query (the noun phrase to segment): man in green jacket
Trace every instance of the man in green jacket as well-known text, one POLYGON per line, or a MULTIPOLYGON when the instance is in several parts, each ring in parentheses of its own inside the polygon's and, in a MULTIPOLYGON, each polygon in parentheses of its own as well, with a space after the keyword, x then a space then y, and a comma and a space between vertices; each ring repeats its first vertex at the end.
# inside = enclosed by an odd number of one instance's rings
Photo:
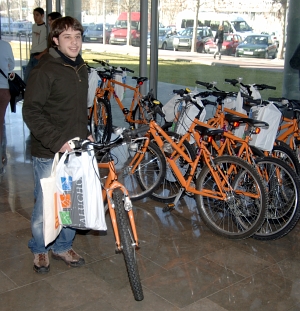
POLYGON ((74 18, 68 16, 54 21, 52 25, 51 36, 56 48, 50 48, 49 52, 42 57, 39 63, 31 72, 26 88, 23 109, 23 118, 31 133, 31 152, 33 161, 34 179, 35 186, 34 190, 35 202, 31 220, 32 237, 28 244, 34 255, 34 270, 39 273, 47 273, 50 269, 48 252, 51 248, 53 258, 62 260, 68 265, 74 267, 82 266, 86 261, 71 248, 75 234, 75 229, 69 228, 63 228, 55 241, 45 247, 43 233, 43 196, 40 179, 50 177, 54 154, 60 152, 71 151, 68 141, 75 137, 92 139, 87 127, 87 108, 88 74, 86 66, 79 53, 82 47, 82 39, 83 29, 81 24, 74 18))

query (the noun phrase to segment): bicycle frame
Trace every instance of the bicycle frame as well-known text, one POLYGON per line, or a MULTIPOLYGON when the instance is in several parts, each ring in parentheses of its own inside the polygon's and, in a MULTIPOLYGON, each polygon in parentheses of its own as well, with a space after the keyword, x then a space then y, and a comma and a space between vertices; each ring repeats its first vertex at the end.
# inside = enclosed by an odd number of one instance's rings
MULTIPOLYGON (((109 101, 113 95, 119 107, 123 113, 125 117, 125 121, 129 123, 129 124, 136 123, 137 123, 141 124, 146 123, 141 120, 134 120, 133 117, 133 112, 136 105, 137 104, 139 104, 140 100, 142 97, 141 93, 139 91, 140 85, 137 83, 135 87, 122 83, 113 79, 108 79, 107 77, 106 81, 102 80, 101 86, 96 89, 96 93, 94 101, 94 107, 97 103, 97 98, 107 98, 109 101), (132 101, 129 110, 125 107, 120 99, 117 95, 114 89, 114 85, 118 85, 123 87, 126 89, 132 90, 134 92, 132 101)), ((94 114, 95 120, 97 120, 97 116, 95 115, 94 114)), ((143 112, 141 108, 141 112, 143 115, 143 112)), ((93 110, 96 111, 96 109, 93 110)))
MULTIPOLYGON (((216 170, 210 153, 206 147, 206 143, 203 138, 197 130, 195 130, 196 123, 194 121, 186 134, 181 137, 180 141, 175 143, 172 139, 155 121, 151 120, 150 123, 150 128, 148 132, 155 141, 156 143, 164 153, 165 157, 177 179, 183 188, 187 191, 196 194, 217 199, 226 200, 227 196, 225 191, 234 191, 226 177, 220 169, 216 170), (219 190, 218 192, 206 189, 197 190, 192 184, 192 180, 195 174, 200 158, 207 165, 216 183, 219 190), (193 161, 186 155, 182 149, 183 142, 191 136, 189 135, 193 135, 199 149, 197 153, 195 161, 193 161), (191 172, 186 180, 176 164, 176 160, 180 155, 191 167, 191 172), (169 143, 174 150, 170 156, 167 156, 163 150, 164 143, 163 139, 169 143)), ((240 191, 235 191, 238 193, 243 193, 248 196, 258 198, 260 194, 256 195, 240 191)), ((227 174, 232 172, 235 169, 233 164, 227 174)))
POLYGON ((300 131, 298 124, 298 120, 297 118, 293 119, 290 119, 283 117, 283 122, 285 122, 285 123, 279 126, 279 132, 283 131, 282 133, 278 135, 276 139, 284 142, 289 145, 292 150, 295 150, 296 148, 295 143, 294 145, 294 140, 295 139, 299 141, 300 131), (292 139, 290 138, 294 138, 294 139, 292 139))
MULTIPOLYGON (((108 206, 109 211, 112 223, 116 241, 117 250, 121 250, 121 245, 119 233, 116 220, 116 216, 115 211, 113 207, 112 200, 112 193, 116 188, 120 188, 124 194, 124 195, 128 197, 128 192, 126 188, 117 180, 117 176, 115 172, 114 163, 112 160, 106 163, 98 163, 98 169, 104 169, 108 170, 108 174, 103 188, 102 190, 103 200, 107 200, 108 206)), ((130 222, 131 229, 133 234, 133 237, 137 247, 139 244, 136 227, 134 219, 133 210, 131 209, 127 210, 130 222)))

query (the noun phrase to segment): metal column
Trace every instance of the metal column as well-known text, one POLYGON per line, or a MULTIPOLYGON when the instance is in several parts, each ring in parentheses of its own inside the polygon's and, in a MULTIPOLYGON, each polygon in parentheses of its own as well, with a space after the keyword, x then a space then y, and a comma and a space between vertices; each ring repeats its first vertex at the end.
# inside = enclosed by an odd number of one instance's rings
POLYGON ((299 16, 300 4, 299 0, 290 0, 289 4, 289 8, 287 20, 287 36, 285 56, 284 67, 284 72, 283 91, 282 96, 291 99, 296 99, 300 100, 300 91, 299 87, 300 83, 299 71, 291 68, 289 62, 300 41, 300 35, 299 31, 300 25, 300 20, 299 16))
POLYGON ((159 23, 158 12, 158 0, 152 0, 151 3, 151 32, 150 36, 151 40, 150 53, 150 90, 153 90, 153 93, 154 97, 157 97, 158 77, 158 31, 159 31, 158 27, 159 23))
MULTIPOLYGON (((140 0, 140 18, 141 22, 140 31, 140 49, 139 70, 139 75, 144 77, 148 77, 147 70, 147 46, 148 24, 148 0, 140 0)), ((147 84, 143 84, 140 89, 141 93, 145 95, 147 92, 147 84)))

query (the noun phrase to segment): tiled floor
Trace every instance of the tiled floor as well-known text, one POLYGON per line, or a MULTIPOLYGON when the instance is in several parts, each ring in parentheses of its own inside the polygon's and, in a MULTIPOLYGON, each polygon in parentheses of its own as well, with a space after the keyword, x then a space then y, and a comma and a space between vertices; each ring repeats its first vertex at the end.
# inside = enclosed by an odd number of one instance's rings
MULTIPOLYGON (((136 302, 133 298, 126 273, 122 255, 114 254, 114 239, 109 228, 107 236, 101 236, 94 232, 85 232, 77 234, 73 246, 86 260, 86 265, 81 268, 68 268, 63 262, 51 260, 51 271, 46 275, 39 275, 32 270, 32 255, 27 247, 27 243, 31 235, 30 228, 30 217, 33 204, 33 190, 32 167, 28 150, 28 139, 29 133, 21 118, 21 106, 17 106, 17 114, 7 112, 6 120, 8 164, 0 185, 0 311, 69 310, 75 311, 104 310, 110 311, 145 310, 223 311, 228 310, 300 310, 300 278, 299 225, 287 236, 277 241, 263 242, 252 239, 233 241, 222 238, 211 233, 200 220, 195 208, 195 203, 193 199, 186 197, 180 202, 178 210, 171 213, 162 213, 162 204, 147 199, 135 203, 135 214, 142 246, 138 253, 138 262, 145 298, 142 302, 136 302)), ((110 219, 106 218, 109 227, 110 219)))

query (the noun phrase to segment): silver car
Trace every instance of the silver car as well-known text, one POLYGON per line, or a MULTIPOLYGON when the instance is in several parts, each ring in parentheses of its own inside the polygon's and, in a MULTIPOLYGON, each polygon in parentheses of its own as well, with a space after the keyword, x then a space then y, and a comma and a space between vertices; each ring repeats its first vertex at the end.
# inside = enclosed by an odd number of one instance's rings
MULTIPOLYGON (((173 49, 173 39, 175 35, 171 28, 159 28, 158 47, 160 49, 165 49, 163 50, 169 49, 173 49)), ((150 47, 151 43, 151 39, 150 34, 149 32, 147 42, 147 46, 150 47)))

